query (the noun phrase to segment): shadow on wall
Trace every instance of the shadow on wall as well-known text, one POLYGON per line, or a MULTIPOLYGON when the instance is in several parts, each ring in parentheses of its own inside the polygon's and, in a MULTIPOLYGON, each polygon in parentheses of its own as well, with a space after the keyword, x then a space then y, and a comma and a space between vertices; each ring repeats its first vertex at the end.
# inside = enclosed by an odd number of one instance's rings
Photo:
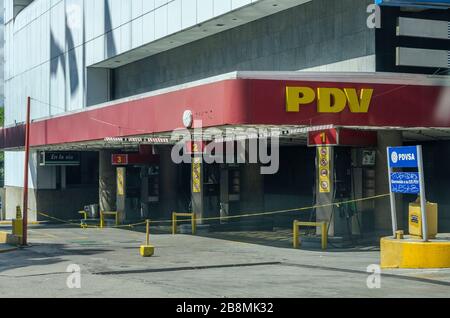
MULTIPOLYGON (((58 42, 53 32, 50 33, 50 55, 51 59, 50 64, 50 69, 51 77, 56 77, 58 72, 59 67, 61 66, 65 83, 69 81, 71 97, 74 96, 81 86, 85 91, 86 85, 85 81, 86 73, 86 49, 84 44, 82 48, 82 52, 81 61, 79 60, 80 56, 77 57, 75 43, 73 34, 69 19, 66 19, 65 34, 66 43, 64 45, 58 42), (65 47, 71 48, 67 53, 67 63, 65 59, 65 47), (82 69, 80 73, 78 72, 80 63, 82 63, 82 69)), ((106 36, 107 57, 115 56, 117 53, 117 47, 113 36, 111 12, 110 6, 108 0, 104 0, 104 32, 106 36)), ((73 15, 80 14, 74 18, 82 22, 77 24, 82 28, 82 42, 85 43, 85 32, 84 15, 84 11, 81 7, 79 10, 68 12, 66 7, 66 15, 70 14, 73 15)), ((64 96, 65 92, 58 92, 64 96)), ((54 107, 61 107, 57 105, 54 107)))
MULTIPOLYGON (((80 80, 78 74, 78 65, 75 47, 73 37, 71 30, 67 24, 66 25, 66 36, 67 46, 74 49, 72 49, 68 51, 68 62, 69 76, 71 96, 73 96, 76 91, 79 87, 79 82, 80 80)), ((82 75, 84 78, 84 67, 82 71, 82 75)))
MULTIPOLYGON (((50 68, 50 74, 53 78, 57 76, 58 70, 60 66, 62 69, 64 80, 64 84, 69 79, 71 97, 75 94, 78 89, 80 85, 80 81, 78 71, 78 64, 77 60, 76 51, 74 47, 74 42, 71 30, 67 25, 66 28, 66 40, 67 46, 74 48, 68 51, 68 56, 67 67, 66 64, 64 50, 56 40, 52 31, 50 37, 50 51, 51 55, 50 68)), ((67 109, 65 104, 63 108, 61 105, 53 105, 60 110, 62 108, 67 109)), ((64 91, 59 93, 58 95, 65 95, 65 85, 64 87, 64 91)), ((52 87, 53 91, 57 87, 52 87)), ((84 73, 84 67, 83 69, 83 75, 84 73)))
POLYGON ((73 49, 68 51, 68 65, 66 70, 64 50, 57 41, 52 31, 50 37, 50 51, 51 57, 50 68, 51 76, 56 76, 59 67, 61 67, 64 75, 64 82, 69 78, 71 95, 73 95, 79 87, 80 80, 78 73, 78 63, 76 55, 76 51, 74 47, 74 41, 72 32, 69 26, 66 24, 65 32, 66 34, 66 46, 73 49), (67 68, 69 73, 69 76, 67 76, 67 68))
POLYGON ((106 40, 107 56, 108 58, 116 55, 117 54, 117 50, 112 30, 112 25, 111 12, 108 0, 104 0, 105 14, 105 21, 104 32, 106 35, 106 40))
POLYGON ((50 57, 51 55, 50 68, 51 76, 56 76, 59 66, 61 66, 63 71, 64 77, 65 79, 66 77, 66 70, 64 58, 64 52, 60 45, 57 42, 52 31, 50 33, 50 57))
POLYGON ((371 56, 375 53, 375 30, 367 28, 367 5, 374 0, 335 1, 325 0, 315 0, 242 25, 145 58, 116 68, 113 75, 114 99, 125 97, 202 79, 234 71, 294 71, 327 65, 335 70, 348 71, 360 67, 368 71, 375 67, 371 56), (338 63, 342 61, 350 62, 338 63))

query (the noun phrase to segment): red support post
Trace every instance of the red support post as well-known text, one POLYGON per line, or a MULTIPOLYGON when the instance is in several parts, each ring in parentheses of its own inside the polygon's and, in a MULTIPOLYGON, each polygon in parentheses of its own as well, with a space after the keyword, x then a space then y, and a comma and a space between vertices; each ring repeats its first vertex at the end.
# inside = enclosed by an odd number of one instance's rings
POLYGON ((28 97, 27 101, 26 118, 25 142, 25 147, 24 180, 23 203, 23 232, 22 245, 25 246, 27 245, 27 241, 28 219, 28 174, 29 156, 29 152, 30 144, 29 146, 30 124, 30 115, 31 97, 28 97))

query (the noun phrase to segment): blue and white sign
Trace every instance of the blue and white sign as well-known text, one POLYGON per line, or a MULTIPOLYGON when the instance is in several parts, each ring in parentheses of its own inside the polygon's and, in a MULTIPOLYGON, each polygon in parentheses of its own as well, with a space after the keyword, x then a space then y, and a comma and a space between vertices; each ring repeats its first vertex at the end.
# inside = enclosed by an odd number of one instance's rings
POLYGON ((439 9, 446 9, 450 7, 450 0, 374 0, 377 5, 399 6, 412 7, 432 8, 439 9))
POLYGON ((391 190, 393 193, 412 194, 420 194, 420 181, 418 172, 395 172, 391 174, 391 190))
POLYGON ((396 147, 388 148, 389 154, 389 162, 391 168, 418 168, 418 162, 417 147, 413 146, 414 147, 396 147))
MULTIPOLYGON (((421 211, 426 211, 426 195, 423 168, 423 157, 422 146, 407 147, 387 147, 388 174, 390 189, 390 198, 393 235, 395 239, 398 228, 395 193, 410 194, 419 194, 420 198, 421 211), (418 170, 414 172, 404 172, 394 171, 394 169, 398 169, 400 168, 413 168, 418 170)), ((422 233, 424 233, 422 237, 423 241, 427 242, 428 236, 427 213, 422 213, 422 233)))

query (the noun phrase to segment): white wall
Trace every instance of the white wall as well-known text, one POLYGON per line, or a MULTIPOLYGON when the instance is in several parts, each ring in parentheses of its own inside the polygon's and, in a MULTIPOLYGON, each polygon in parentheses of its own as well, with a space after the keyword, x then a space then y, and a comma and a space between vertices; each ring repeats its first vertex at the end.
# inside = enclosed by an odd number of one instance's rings
MULTIPOLYGON (((22 187, 24 178, 24 151, 5 152, 5 166, 10 172, 10 173, 5 174, 5 185, 12 186, 22 187)), ((35 168, 36 166, 35 164, 31 164, 36 162, 37 156, 34 154, 30 155, 30 165, 28 170, 29 176, 28 184, 30 188, 35 188, 36 186, 37 172, 35 168)))
MULTIPOLYGON (((13 125, 24 121, 27 96, 32 96, 31 118, 36 119, 84 108, 87 103, 86 99, 87 67, 94 64, 193 26, 249 4, 265 0, 69 0, 35 0, 19 12, 29 0, 5 0, 5 97, 5 126, 13 125)), ((21 186, 23 175, 23 152, 6 152, 5 157, 5 184, 11 186, 21 186)), ((89 102, 95 101, 98 96, 93 95, 89 102)), ((102 96, 108 92, 103 88, 102 96)), ((31 182, 30 186, 35 187, 36 183, 31 182)))
POLYGON ((3 77, 4 69, 4 1, 0 0, 0 106, 3 106, 4 94, 4 75, 3 77))
MULTIPOLYGON (((56 189, 56 167, 48 166, 43 167, 38 164, 38 152, 31 152, 30 157, 30 162, 28 171, 29 175, 28 186, 33 189, 56 189)), ((8 167, 8 172, 5 176, 5 186, 23 187, 24 171, 24 160, 25 156, 23 151, 10 151, 5 153, 5 167, 8 167)))
POLYGON ((24 104, 28 95, 33 96, 32 118, 39 118, 67 111, 80 109, 86 106, 85 88, 86 84, 86 67, 162 38, 259 0, 79 0, 35 0, 24 9, 13 19, 13 0, 6 0, 6 56, 7 62, 5 68, 7 102, 5 117, 7 126, 24 120, 24 104))

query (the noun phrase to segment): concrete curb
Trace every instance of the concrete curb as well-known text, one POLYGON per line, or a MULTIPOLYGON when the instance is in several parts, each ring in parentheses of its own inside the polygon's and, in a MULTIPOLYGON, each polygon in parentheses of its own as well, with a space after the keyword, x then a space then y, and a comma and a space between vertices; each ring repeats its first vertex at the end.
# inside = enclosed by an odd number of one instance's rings
POLYGON ((407 236, 405 239, 394 239, 391 237, 386 237, 381 239, 380 253, 381 253, 381 267, 384 269, 400 268, 413 269, 450 268, 450 240, 432 240, 425 242, 407 236))
POLYGON ((12 247, 4 248, 0 248, 0 254, 11 252, 19 249, 19 247, 18 247, 10 246, 12 247))
POLYGON ((20 237, 10 234, 9 233, 0 231, 0 244, 6 244, 15 245, 19 245, 21 241, 20 237))
MULTIPOLYGON (((46 221, 31 221, 27 224, 32 225, 39 225, 49 223, 46 221)), ((0 225, 12 225, 12 221, 8 220, 4 220, 6 221, 0 221, 0 225)))

